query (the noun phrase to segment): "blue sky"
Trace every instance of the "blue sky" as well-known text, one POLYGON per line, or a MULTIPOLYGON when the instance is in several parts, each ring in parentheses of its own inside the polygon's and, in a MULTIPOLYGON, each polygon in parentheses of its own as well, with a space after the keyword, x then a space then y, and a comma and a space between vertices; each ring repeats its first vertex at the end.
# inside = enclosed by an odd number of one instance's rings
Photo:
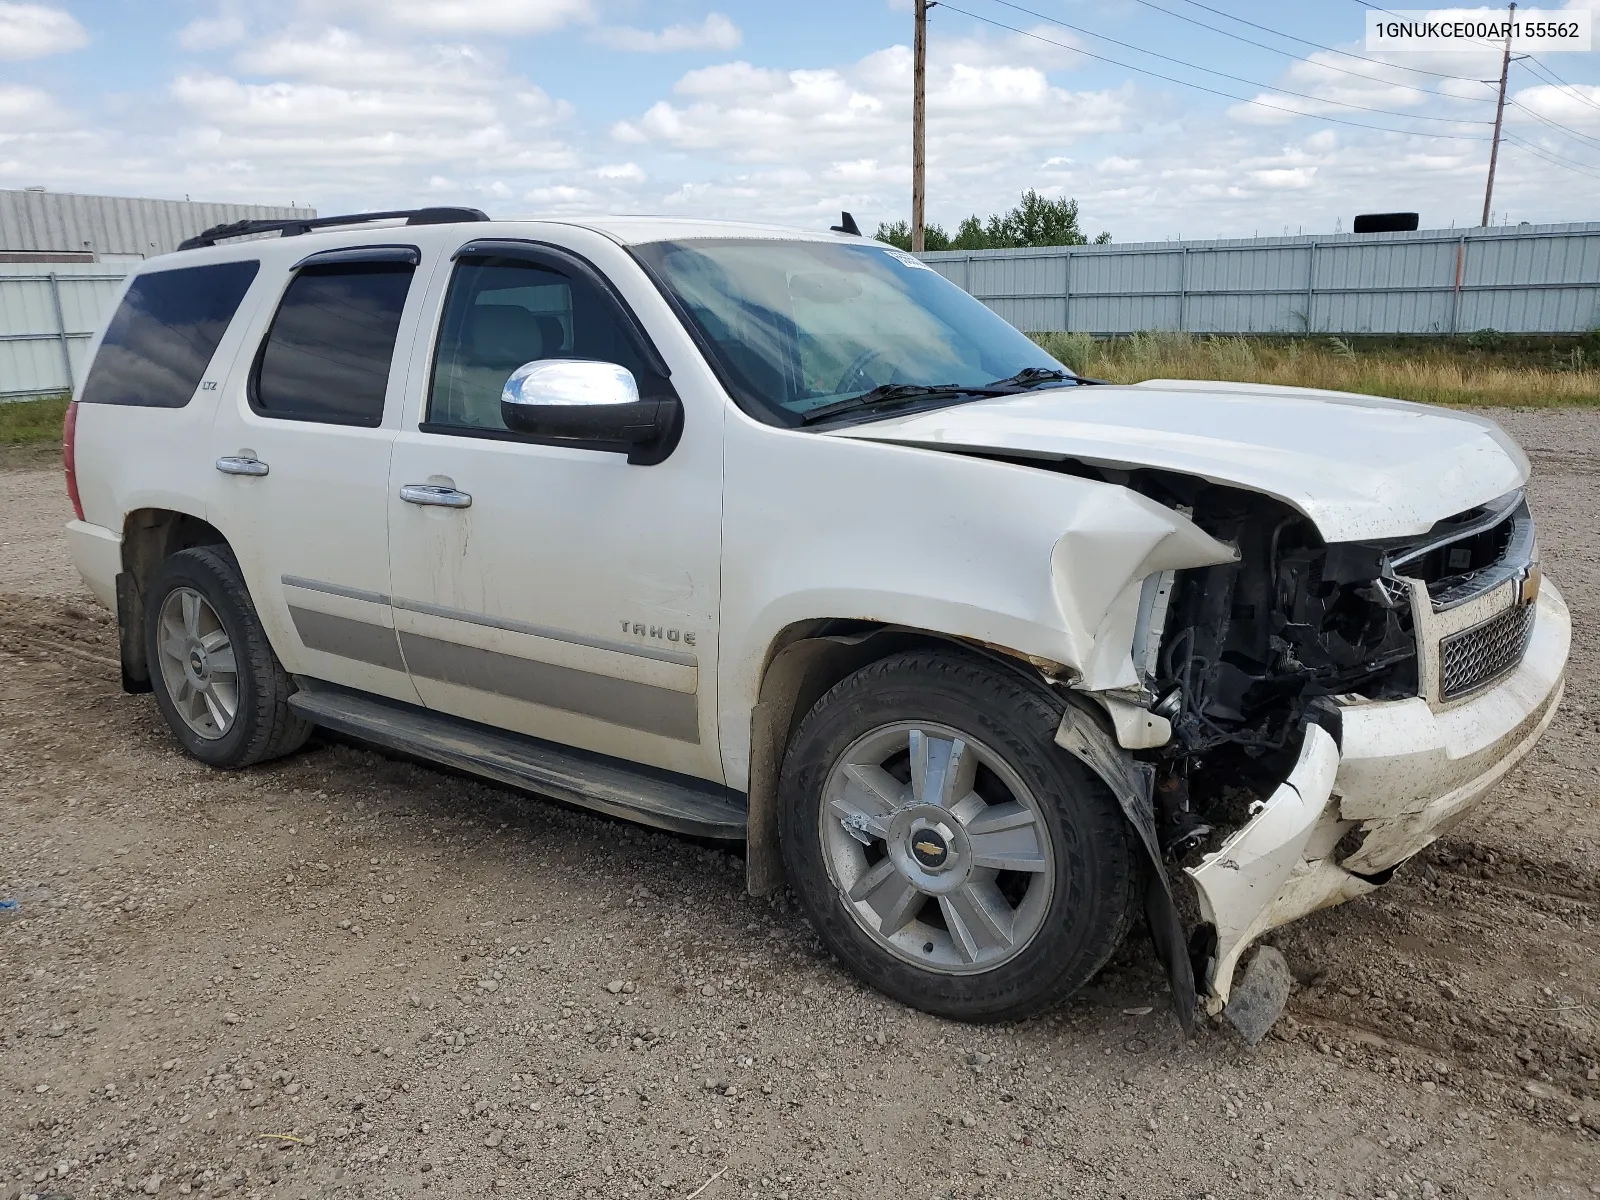
MULTIPOLYGON (((848 207, 868 227, 909 214, 910 0, 810 0, 805 4, 680 0, 0 0, 0 187, 313 205, 324 212, 426 203, 472 203, 496 215, 630 211, 761 219, 815 227, 848 207)), ((1334 231, 1359 211, 1417 208, 1429 228, 1478 222, 1494 93, 1498 53, 1367 55, 1361 0, 1289 4, 1248 0, 951 0, 931 14, 929 218, 952 226, 965 214, 1007 208, 1025 187, 1078 198, 1089 233, 1108 229, 1117 240, 1334 231), (1218 96, 1134 68, 1214 89, 1218 96)), ((1514 67, 1494 219, 1532 222, 1600 218, 1600 66, 1589 54, 1550 54, 1514 67)))

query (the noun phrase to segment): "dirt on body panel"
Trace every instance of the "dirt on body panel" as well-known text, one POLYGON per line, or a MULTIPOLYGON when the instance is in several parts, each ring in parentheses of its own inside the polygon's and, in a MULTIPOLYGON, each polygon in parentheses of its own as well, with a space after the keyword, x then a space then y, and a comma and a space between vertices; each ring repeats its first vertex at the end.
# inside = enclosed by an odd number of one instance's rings
POLYGON ((59 538, 67 507, 56 471, 0 471, 0 898, 20 901, 16 915, 0 914, 0 1196, 143 1194, 233 1196, 686 1196, 716 1176, 704 1197, 1051 1196, 1580 1196, 1600 1182, 1600 666, 1589 630, 1600 613, 1600 533, 1593 518, 1600 417, 1579 411, 1496 412, 1534 459, 1532 494, 1546 566, 1566 594, 1577 627, 1566 701, 1545 739, 1468 820, 1376 892, 1271 934, 1297 979, 1285 1018, 1253 1053, 1220 1025, 1182 1040, 1145 941, 1131 942, 1089 990, 1051 1016, 1011 1027, 965 1027, 905 1010, 861 988, 824 957, 792 905, 745 896, 742 862, 727 851, 578 812, 347 744, 322 744, 288 760, 236 774, 210 771, 180 755, 149 698, 119 693, 114 628, 77 582, 59 538))

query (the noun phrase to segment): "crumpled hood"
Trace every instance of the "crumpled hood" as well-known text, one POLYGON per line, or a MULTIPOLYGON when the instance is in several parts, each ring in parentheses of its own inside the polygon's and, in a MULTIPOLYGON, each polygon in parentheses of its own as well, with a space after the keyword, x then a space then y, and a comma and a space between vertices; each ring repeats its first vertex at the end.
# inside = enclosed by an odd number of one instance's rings
POLYGON ((991 451, 1051 461, 1073 458, 1101 466, 1160 468, 1272 495, 1308 516, 1328 542, 1421 534, 1438 521, 1516 489, 1526 481, 1530 467, 1520 448, 1495 422, 1481 417, 1412 403, 1346 393, 1255 384, 1154 380, 1131 386, 1096 385, 1053 389, 985 400, 830 431, 829 435, 949 450, 991 451))

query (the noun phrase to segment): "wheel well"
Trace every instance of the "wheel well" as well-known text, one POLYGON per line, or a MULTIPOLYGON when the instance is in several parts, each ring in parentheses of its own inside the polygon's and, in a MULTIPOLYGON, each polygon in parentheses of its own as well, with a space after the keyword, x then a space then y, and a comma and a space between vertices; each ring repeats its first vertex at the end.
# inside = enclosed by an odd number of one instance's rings
POLYGON ((930 631, 859 621, 810 620, 786 627, 775 640, 768 656, 751 719, 747 827, 747 891, 756 896, 770 895, 783 885, 783 871, 778 844, 777 786, 787 749, 794 732, 815 703, 840 681, 871 663, 903 651, 931 648, 955 649, 982 656, 1040 680, 1040 668, 1024 659, 962 638, 930 631))
POLYGON ((145 692, 150 690, 150 673, 144 646, 145 596, 149 582, 162 562, 175 553, 194 546, 227 544, 226 538, 214 526, 191 514, 166 509, 141 509, 128 513, 124 520, 121 556, 123 569, 116 582, 118 629, 124 691, 145 692))

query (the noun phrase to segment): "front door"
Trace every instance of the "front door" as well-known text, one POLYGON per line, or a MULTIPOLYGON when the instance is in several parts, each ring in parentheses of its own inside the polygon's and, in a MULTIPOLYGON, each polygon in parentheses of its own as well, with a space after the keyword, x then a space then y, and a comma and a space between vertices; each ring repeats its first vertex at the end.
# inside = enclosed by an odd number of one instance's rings
POLYGON ((388 513, 386 500, 390 458, 404 396, 404 365, 392 372, 397 346, 407 346, 417 323, 422 289, 411 287, 420 255, 415 247, 366 247, 322 253, 302 262, 261 319, 250 370, 233 372, 204 452, 216 465, 210 502, 213 521, 230 538, 257 609, 287 670, 413 702, 417 699, 400 654, 388 601, 388 513))
POLYGON ((396 441, 389 482, 392 605, 402 651, 421 699, 437 710, 530 735, 721 782, 714 702, 721 493, 720 412, 688 410, 680 443, 664 463, 631 466, 623 455, 571 445, 543 444, 507 429, 500 416, 500 389, 517 366, 541 358, 580 358, 620 363, 639 376, 664 366, 633 313, 596 268, 557 247, 486 242, 460 252, 431 309, 440 313, 431 362, 396 441))

